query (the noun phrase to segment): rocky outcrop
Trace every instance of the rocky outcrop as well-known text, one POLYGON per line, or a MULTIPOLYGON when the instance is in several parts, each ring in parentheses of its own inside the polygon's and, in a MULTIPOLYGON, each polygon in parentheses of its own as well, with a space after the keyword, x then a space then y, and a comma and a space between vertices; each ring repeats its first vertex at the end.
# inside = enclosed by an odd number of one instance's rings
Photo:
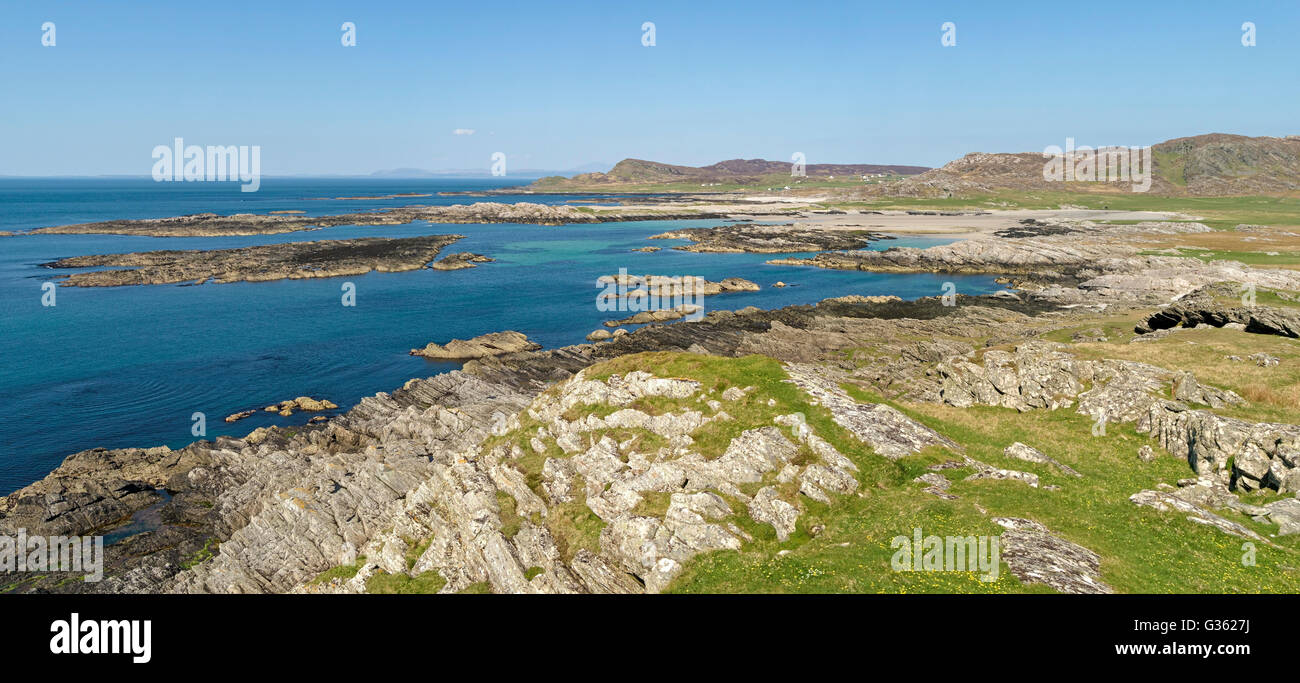
POLYGON ((957 500, 958 497, 947 492, 952 483, 944 476, 936 472, 928 472, 916 478, 912 481, 926 485, 922 490, 937 497, 947 500, 957 500))
MULTIPOLYGON (((1103 429, 1106 423, 1134 423, 1138 432, 1150 434, 1166 451, 1186 460, 1197 474, 1245 491, 1271 488, 1283 493, 1300 492, 1300 426, 1250 422, 1191 407, 1198 404, 1214 409, 1247 405, 1235 392, 1202 384, 1190 373, 1172 371, 1145 363, 1115 360, 1081 360, 1066 351, 1064 345, 1051 342, 1033 341, 1016 345, 1012 351, 987 350, 978 364, 973 349, 959 345, 927 344, 914 364, 893 368, 894 376, 907 383, 907 398, 956 406, 993 405, 1021 410, 1073 408, 1090 417, 1103 429)), ((1041 463, 1033 449, 1011 447, 1006 455, 1041 463)))
POLYGON ((1262 506, 1264 510, 1253 519, 1262 522, 1266 521, 1278 525, 1278 536, 1283 536, 1300 534, 1300 499, 1290 498, 1271 502, 1262 506))
POLYGON ((760 287, 751 281, 736 277, 725 278, 718 282, 709 281, 701 277, 692 276, 633 275, 622 273, 614 275, 605 275, 597 278, 598 286, 613 287, 602 293, 602 298, 634 300, 644 298, 655 298, 666 300, 678 297, 689 297, 710 296, 723 293, 750 291, 759 291, 760 287))
POLYGON ((881 303, 901 301, 901 298, 893 295, 874 295, 870 296, 858 295, 848 295, 844 296, 824 299, 823 302, 840 303, 881 303))
POLYGON ((1294 309, 1249 305, 1230 305, 1222 302, 1241 298, 1241 290, 1221 283, 1201 288, 1168 306, 1153 313, 1134 329, 1139 334, 1148 334, 1154 331, 1182 327, 1196 327, 1202 325, 1217 327, 1233 324, 1241 325, 1245 332, 1300 338, 1300 308, 1294 309))
MULTIPOLYGON (((497 591, 632 591, 661 589, 695 553, 747 543, 745 531, 717 516, 749 513, 750 500, 738 483, 789 480, 802 496, 829 500, 857 489, 853 465, 793 415, 741 435, 723 455, 711 460, 691 453, 689 432, 708 421, 728 419, 723 410, 707 415, 693 409, 655 417, 627 407, 641 395, 690 400, 700 389, 694 382, 634 374, 598 382, 579 377, 567 382, 559 395, 533 399, 546 385, 597 360, 647 348, 663 348, 682 336, 679 330, 653 329, 595 346, 535 354, 526 362, 504 365, 495 357, 469 363, 467 369, 409 383, 391 395, 371 397, 336 419, 287 431, 264 427, 241 439, 222 438, 180 449, 91 451, 73 456, 47 478, 0 500, 0 532, 15 528, 73 534, 107 528, 150 506, 161 505, 163 527, 109 546, 108 579, 98 584, 70 584, 59 589, 122 592, 278 592, 308 589, 307 582, 331 566, 359 564, 355 577, 311 586, 311 590, 354 590, 377 572, 401 572, 407 537, 433 539, 406 572, 439 571, 449 591, 486 581, 497 591), (475 449, 488 437, 508 433, 528 404, 536 400, 528 416, 546 424, 545 438, 567 456, 547 458, 535 492, 521 482, 521 453, 512 448, 475 449), (602 522, 596 545, 576 548, 545 528, 557 505, 581 505, 602 522), (633 443, 596 436, 601 429, 643 429, 667 440, 669 451, 643 452, 633 443), (606 416, 569 420, 563 412, 592 403, 626 407, 606 416), (807 444, 817 459, 789 470, 797 444, 807 444), (647 509, 633 498, 666 494, 666 510, 647 509), (504 529, 504 509, 498 493, 510 497, 516 521, 504 529)), ((727 331, 752 324, 734 313, 694 329, 692 345, 737 344, 740 338, 727 331)), ((789 511, 768 494, 753 508, 788 530, 789 511)), ((800 503, 783 492, 776 498, 798 509, 800 503)))
POLYGON ((420 349, 412 349, 409 354, 437 360, 461 360, 474 359, 540 349, 541 345, 531 341, 522 333, 515 331, 503 331, 482 335, 466 340, 454 339, 443 345, 431 343, 420 349))
POLYGON ((469 252, 456 252, 458 253, 448 254, 441 259, 430 264, 430 268, 436 270, 459 270, 477 267, 477 264, 492 262, 495 260, 486 256, 469 252))
MULTIPOLYGON (((293 415, 295 411, 317 412, 337 409, 338 405, 328 400, 320 400, 305 396, 295 398, 266 406, 262 410, 266 412, 273 412, 285 417, 293 415)), ((225 422, 232 423, 256 414, 259 410, 252 409, 237 412, 225 418, 225 422)))
POLYGON ((635 312, 630 316, 616 320, 605 321, 604 325, 609 327, 670 321, 688 317, 695 319, 702 317, 703 306, 699 302, 703 297, 726 293, 757 291, 761 288, 751 281, 734 277, 712 282, 696 276, 631 275, 626 273, 598 277, 597 285, 605 288, 598 297, 598 306, 605 310, 635 312))
POLYGON ((722 219, 722 213, 705 211, 685 205, 656 207, 643 206, 598 208, 559 206, 526 202, 507 203, 493 202, 478 202, 471 204, 452 204, 448 206, 413 206, 384 208, 377 211, 326 216, 298 216, 279 213, 237 213, 223 217, 215 213, 196 213, 164 219, 118 220, 53 226, 16 234, 132 234, 147 237, 226 237, 238 235, 289 233, 341 225, 405 225, 415 221, 475 224, 486 222, 521 222, 534 225, 590 224, 594 222, 689 219, 722 219))
POLYGON ((74 273, 63 277, 62 286, 91 287, 137 285, 143 284, 260 282, 284 279, 302 279, 360 275, 373 271, 386 272, 403 272, 427 267, 445 246, 462 239, 462 235, 434 235, 399 239, 375 238, 297 242, 215 250, 158 251, 69 257, 43 265, 50 268, 112 267, 116 269, 74 273))
POLYGON ((1184 514, 1190 521, 1216 528, 1225 533, 1238 537, 1267 543, 1268 541, 1244 525, 1227 519, 1209 510, 1203 505, 1171 492, 1152 490, 1143 490, 1130 497, 1130 501, 1139 506, 1149 507, 1162 512, 1176 512, 1184 514))
MULTIPOLYGON (((738 486, 776 480, 777 473, 790 469, 798 448, 776 426, 745 430, 716 458, 705 457, 693 448, 690 434, 708 422, 733 419, 720 409, 709 415, 687 408, 652 416, 634 407, 642 398, 657 397, 693 407, 702 390, 697 382, 634 372, 600 381, 579 374, 533 401, 519 416, 504 420, 501 434, 508 436, 521 430, 533 435, 526 450, 510 442, 460 453, 446 466, 434 466, 435 476, 408 496, 406 504, 394 514, 395 526, 359 550, 383 572, 414 575, 433 570, 447 578, 446 592, 486 580, 496 592, 657 592, 666 586, 695 554, 717 550, 737 550, 751 538, 731 520, 739 513, 771 526, 781 541, 793 532, 800 512, 774 485, 761 487, 751 498, 738 486), (574 548, 575 539, 556 536, 568 528, 556 520, 568 508, 598 518, 600 529, 592 547, 574 548), (655 434, 668 444, 648 451, 637 437, 617 441, 609 431, 630 429, 655 434), (408 564, 406 539, 431 539, 419 558, 408 564), (502 497, 524 522, 510 530, 503 522, 502 497), (573 420, 573 410, 587 406, 618 408, 601 418, 591 413, 573 420), (667 500, 663 509, 646 505, 651 496, 667 500), (545 454, 540 466, 529 458, 545 454), (529 567, 541 569, 529 578, 529 567)), ((822 496, 850 493, 857 488, 853 465, 799 421, 792 418, 781 420, 823 457, 793 471, 794 480, 820 486, 822 496)))
POLYGON ((41 228, 18 234, 117 234, 162 237, 199 237, 274 234, 345 225, 400 225, 420 221, 432 223, 514 223, 554 225, 650 220, 721 218, 721 214, 706 212, 694 208, 614 207, 595 210, 584 207, 556 206, 525 202, 511 203, 480 202, 443 206, 405 206, 382 209, 378 211, 315 217, 279 214, 236 214, 225 216, 207 213, 157 219, 117 220, 41 228))
POLYGON ((282 401, 277 404, 268 405, 263 410, 267 412, 275 412, 282 416, 290 416, 295 411, 319 412, 321 411, 337 409, 338 405, 326 399, 320 400, 305 396, 301 396, 294 399, 282 401))
POLYGON ((702 314, 704 307, 694 304, 681 304, 670 308, 664 308, 638 312, 631 316, 621 319, 605 321, 603 324, 607 327, 618 327, 624 325, 633 325, 672 321, 694 316, 697 320, 702 314))
POLYGON ((1114 590, 1101 580, 1099 556, 1091 550, 1055 535, 1046 526, 1032 520, 1018 518, 996 517, 992 520, 1006 529, 1000 537, 1000 552, 1013 574, 1023 582, 1045 584, 1063 593, 1082 594, 1111 594, 1114 590))
POLYGON ((1300 492, 1300 425, 1257 423, 1218 415, 1207 410, 1191 410, 1179 403, 1165 400, 1154 400, 1137 422, 1137 431, 1149 434, 1171 453, 1186 460, 1198 475, 1244 491, 1252 491, 1267 487, 1286 493, 1300 492))
POLYGON ((962 450, 958 444, 885 404, 857 402, 830 380, 809 365, 786 365, 786 370, 794 384, 814 398, 830 411, 835 421, 882 456, 893 459, 917 453, 930 446, 937 446, 958 452, 962 450))
POLYGON ((872 240, 887 239, 892 237, 863 230, 830 229, 811 224, 798 222, 782 225, 769 225, 745 223, 730 224, 709 228, 685 228, 654 235, 649 239, 690 239, 691 244, 672 247, 676 250, 709 253, 794 253, 833 250, 864 249, 872 240))
POLYGON ((767 263, 877 272, 993 273, 1012 276, 1024 295, 1065 304, 1127 302, 1163 304, 1206 286, 1222 282, 1250 283, 1259 287, 1292 290, 1300 289, 1300 271, 1256 269, 1234 261, 1203 261, 1191 258, 1142 254, 1137 247, 1125 243, 1117 237, 1148 238, 1153 235, 1208 232, 1212 229, 1200 223, 1146 222, 1131 225, 1100 224, 1089 221, 1063 221, 1060 230, 1051 230, 1032 219, 1025 219, 1035 224, 1031 233, 1005 232, 1005 237, 966 240, 927 248, 898 247, 879 251, 828 251, 814 256, 773 259, 767 263))
POLYGON ((1079 472, 1042 453, 1036 449, 1019 442, 1015 442, 1004 450, 1004 456, 1035 463, 1051 465, 1067 475, 1078 478, 1082 476, 1079 472))

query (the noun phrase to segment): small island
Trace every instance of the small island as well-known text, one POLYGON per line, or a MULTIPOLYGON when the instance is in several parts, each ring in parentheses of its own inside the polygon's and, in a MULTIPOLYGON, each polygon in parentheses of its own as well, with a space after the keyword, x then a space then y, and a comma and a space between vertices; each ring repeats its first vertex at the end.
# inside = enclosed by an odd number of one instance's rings
POLYGON ((467 360, 541 349, 541 345, 531 341, 522 333, 515 331, 501 331, 478 336, 467 340, 453 339, 443 346, 433 342, 420 349, 412 349, 409 355, 420 356, 436 360, 467 360))
POLYGON ((42 265, 55 269, 101 267, 116 269, 74 273, 63 277, 62 285, 78 287, 107 287, 150 284, 260 282, 285 279, 321 278, 364 274, 372 271, 401 272, 429 267, 444 247, 462 239, 463 235, 433 235, 408 238, 369 238, 288 243, 217 250, 170 250, 70 257, 42 265))

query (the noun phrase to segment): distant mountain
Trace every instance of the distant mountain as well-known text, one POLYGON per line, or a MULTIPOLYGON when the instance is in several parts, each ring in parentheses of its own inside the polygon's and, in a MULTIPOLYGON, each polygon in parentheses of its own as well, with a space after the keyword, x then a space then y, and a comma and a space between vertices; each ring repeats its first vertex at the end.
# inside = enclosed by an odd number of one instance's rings
MULTIPOLYGON (((607 172, 582 173, 571 178, 549 177, 539 180, 536 185, 543 187, 645 185, 681 183, 751 185, 790 177, 792 166, 790 162, 772 161, 760 159, 733 159, 701 167, 675 165, 638 159, 624 159, 607 172)), ((877 174, 912 175, 927 171, 929 167, 900 165, 848 164, 808 164, 804 168, 806 176, 811 178, 842 177, 877 174)))
MULTIPOLYGON (((1150 192, 1169 195, 1202 196, 1281 194, 1300 192, 1300 136, 1277 137, 1254 137, 1226 134, 1206 134, 1169 140, 1152 146, 1151 151, 1154 168, 1150 192)), ((1011 189, 1061 189, 1061 183, 1047 181, 1043 176, 1046 159, 1042 153, 971 153, 944 166, 880 189, 882 193, 917 195, 952 194, 1011 189)), ((1109 183, 1069 183, 1071 190, 1108 190, 1109 183)))

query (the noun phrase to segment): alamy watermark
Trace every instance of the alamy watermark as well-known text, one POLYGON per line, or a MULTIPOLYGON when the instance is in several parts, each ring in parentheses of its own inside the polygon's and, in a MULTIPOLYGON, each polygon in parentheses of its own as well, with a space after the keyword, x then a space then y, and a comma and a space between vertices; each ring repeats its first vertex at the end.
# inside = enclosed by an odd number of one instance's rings
POLYGON ((152 177, 157 182, 239 181, 243 183, 241 192, 256 192, 260 187, 260 146, 211 146, 185 145, 183 138, 176 137, 171 145, 158 145, 153 148, 152 157, 155 161, 152 170, 152 177))
POLYGON ((1066 138, 1066 148, 1053 145, 1046 147, 1042 156, 1049 161, 1044 164, 1043 179, 1050 182, 1131 182, 1133 192, 1146 192, 1151 188, 1153 168, 1153 154, 1150 147, 1130 147, 1116 146, 1094 149, 1088 146, 1076 146, 1074 138, 1066 138))
POLYGON ((949 281, 942 283, 941 304, 945 307, 952 307, 956 306, 957 300, 957 291, 955 283, 949 281))
POLYGON ((99 582, 103 577, 104 537, 28 535, 25 529, 19 528, 15 537, 0 535, 0 572, 30 572, 53 573, 63 572, 84 574, 84 582, 99 582))
POLYGON ((1094 419, 1091 429, 1091 433, 1093 437, 1104 437, 1107 435, 1106 426, 1107 428, 1108 417, 1104 409, 1099 409, 1090 414, 1094 419))
POLYGON ((603 312, 646 312, 662 310, 676 310, 685 314, 685 319, 693 321, 701 319, 704 313, 703 299, 707 284, 704 278, 696 276, 664 276, 652 275, 642 276, 630 275, 625 268, 620 268, 618 275, 608 275, 597 278, 596 287, 601 290, 596 299, 597 310, 603 312))
POLYGON ((804 153, 800 152, 794 152, 791 157, 791 177, 806 177, 806 157, 804 153))
POLYGON ((1257 293, 1254 283, 1244 283, 1241 288, 1241 303, 1244 307, 1254 309, 1257 305, 1257 293))
POLYGON ((922 529, 917 526, 911 537, 900 535, 893 538, 890 545, 896 551, 891 559, 891 569, 899 572, 922 571, 981 572, 980 581, 993 582, 997 580, 1000 572, 1000 540, 998 536, 950 536, 924 535, 922 529))
POLYGON ((49 647, 51 653, 79 655, 94 654, 131 654, 133 663, 148 663, 151 659, 151 640, 152 620, 129 620, 81 619, 80 614, 73 611, 68 618, 53 621, 50 626, 51 637, 49 647))
POLYGON ((954 22, 944 22, 941 26, 941 47, 955 47, 957 44, 956 26, 954 22))

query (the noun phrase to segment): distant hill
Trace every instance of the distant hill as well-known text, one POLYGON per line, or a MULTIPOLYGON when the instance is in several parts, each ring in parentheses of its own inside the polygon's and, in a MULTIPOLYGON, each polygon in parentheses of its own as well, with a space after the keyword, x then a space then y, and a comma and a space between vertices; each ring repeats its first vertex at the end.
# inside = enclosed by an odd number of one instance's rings
MULTIPOLYGON (((554 176, 541 179, 535 185, 551 188, 606 186, 670 184, 682 183, 699 184, 751 185, 790 177, 792 166, 790 162, 772 161, 760 159, 732 159, 701 167, 675 165, 638 159, 626 159, 616 164, 610 171, 578 174, 570 178, 554 176)), ((848 177, 873 174, 914 175, 927 171, 929 167, 900 165, 850 164, 807 164, 804 169, 808 178, 848 177)))
MULTIPOLYGON (((1189 196, 1300 194, 1300 137, 1254 137, 1215 133, 1169 140, 1150 147, 1154 170, 1149 192, 1162 195, 1189 196)), ((1011 190, 1064 190, 1082 192, 1132 191, 1132 182, 1053 182, 1044 178, 1045 157, 1042 152, 1006 153, 975 152, 933 169, 919 166, 855 164, 808 164, 805 169, 807 179, 845 181, 849 193, 879 196, 956 196, 1011 190), (884 174, 890 178, 872 178, 870 183, 852 183, 857 177, 884 174)), ((624 159, 607 172, 580 173, 571 177, 549 176, 537 180, 530 189, 555 191, 639 189, 678 186, 698 187, 713 185, 762 187, 790 185, 791 163, 758 159, 734 159, 700 167, 676 165, 637 159, 624 159)), ((825 184, 794 189, 803 193, 825 191, 825 184)))
MULTIPOLYGON (((1245 136, 1225 134, 1207 134, 1168 140, 1151 147, 1155 170, 1150 191, 1158 194, 1200 196, 1283 194, 1300 192, 1300 135, 1283 138, 1245 136)), ((1062 189, 1061 184, 1044 180, 1043 173, 1046 161, 1043 153, 970 153, 939 168, 879 189, 883 193, 914 195, 957 194, 1010 189, 1062 189)), ((1103 183, 1069 183, 1070 190, 1121 190, 1125 182, 1113 187, 1103 183)))

